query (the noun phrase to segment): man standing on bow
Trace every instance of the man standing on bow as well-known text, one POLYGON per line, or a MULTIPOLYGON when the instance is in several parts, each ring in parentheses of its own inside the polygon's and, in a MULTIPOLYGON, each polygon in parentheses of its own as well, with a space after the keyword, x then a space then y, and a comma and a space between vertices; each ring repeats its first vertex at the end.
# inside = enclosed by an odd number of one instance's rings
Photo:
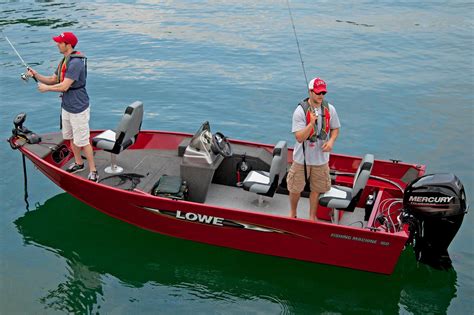
POLYGON ((93 150, 89 140, 90 136, 89 123, 90 114, 89 99, 86 89, 87 68, 86 57, 82 54, 74 49, 78 41, 77 37, 71 32, 65 32, 53 38, 57 45, 59 52, 64 55, 55 72, 50 76, 45 76, 41 75, 36 71, 30 68, 28 73, 39 81, 37 89, 41 92, 57 92, 61 93, 61 120, 63 139, 71 141, 71 147, 74 154, 75 162, 68 167, 67 172, 74 173, 85 170, 84 162, 80 152, 83 151, 87 160, 90 172, 88 178, 92 181, 98 181, 98 175, 95 164, 93 154, 93 150))
POLYGON ((292 130, 297 141, 294 147, 293 156, 293 162, 287 176, 287 186, 289 191, 290 205, 290 217, 296 217, 297 213, 297 208, 301 193, 304 189, 307 182, 309 183, 310 191, 310 203, 309 220, 317 221, 316 215, 319 201, 319 195, 330 190, 331 184, 329 169, 329 153, 332 149, 339 133, 340 123, 335 107, 325 100, 325 95, 327 91, 326 83, 321 78, 316 78, 311 80, 308 86, 309 92, 309 97, 299 103, 293 114, 292 125, 292 130))

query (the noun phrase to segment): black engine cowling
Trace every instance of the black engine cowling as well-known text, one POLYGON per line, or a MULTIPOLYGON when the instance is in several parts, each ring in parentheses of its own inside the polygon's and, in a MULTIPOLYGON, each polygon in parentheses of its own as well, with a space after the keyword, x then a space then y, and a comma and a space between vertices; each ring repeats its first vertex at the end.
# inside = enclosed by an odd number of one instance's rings
POLYGON ((411 239, 417 260, 439 269, 446 269, 450 268, 452 263, 447 250, 451 242, 455 236, 461 225, 465 214, 467 213, 467 206, 465 193, 463 185, 459 179, 453 174, 436 174, 426 175, 418 178, 408 185, 404 193, 403 201, 405 218, 410 224, 411 239))

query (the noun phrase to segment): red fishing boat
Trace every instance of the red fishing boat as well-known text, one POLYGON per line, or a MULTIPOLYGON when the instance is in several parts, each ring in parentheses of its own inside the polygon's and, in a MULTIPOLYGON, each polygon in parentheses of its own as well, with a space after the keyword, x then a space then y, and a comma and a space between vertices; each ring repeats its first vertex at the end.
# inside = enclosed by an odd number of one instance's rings
POLYGON ((62 139, 61 133, 37 135, 23 126, 26 115, 21 113, 15 118, 13 134, 9 140, 12 148, 17 149, 51 180, 65 191, 87 204, 111 216, 150 231, 184 239, 247 251, 386 274, 392 273, 406 244, 412 244, 418 260, 442 268, 448 268, 451 264, 447 249, 459 228, 467 209, 463 185, 454 174, 424 175, 425 166, 394 161, 377 160, 370 154, 360 157, 337 154, 331 154, 330 163, 332 178, 332 190, 321 196, 317 222, 308 220, 308 193, 304 192, 299 204, 298 218, 290 218, 285 176, 292 159, 292 150, 284 140, 272 145, 229 139, 219 132, 212 133, 208 122, 203 123, 195 134, 141 130, 143 103, 136 102, 128 106, 117 129, 91 132, 95 158, 100 178, 99 182, 88 181, 85 173, 70 174, 65 170, 74 161, 69 142, 62 139))

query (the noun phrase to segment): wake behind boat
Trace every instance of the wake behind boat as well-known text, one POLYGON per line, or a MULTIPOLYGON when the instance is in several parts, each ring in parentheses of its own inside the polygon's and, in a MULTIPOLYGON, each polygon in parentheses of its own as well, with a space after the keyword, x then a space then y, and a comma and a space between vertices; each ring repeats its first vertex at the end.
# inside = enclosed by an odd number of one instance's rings
POLYGON ((179 238, 252 252, 387 274, 392 273, 406 244, 412 244, 418 260, 439 268, 449 268, 451 264, 447 249, 462 223, 467 207, 463 185, 454 174, 425 175, 425 166, 394 161, 375 160, 371 153, 361 157, 332 154, 329 162, 332 175, 332 189, 320 198, 319 222, 307 221, 309 204, 306 191, 300 201, 298 212, 301 218, 290 218, 285 176, 292 161, 292 150, 284 140, 272 145, 229 139, 219 132, 212 133, 209 122, 203 123, 195 134, 159 131, 142 131, 143 103, 136 102, 128 106, 117 130, 91 131, 95 159, 100 178, 98 183, 87 180, 86 173, 69 174, 66 169, 73 160, 73 155, 68 141, 64 141, 60 132, 38 136, 23 126, 26 115, 21 113, 15 119, 10 145, 32 161, 35 166, 62 189, 89 205, 113 217, 151 231, 179 238))

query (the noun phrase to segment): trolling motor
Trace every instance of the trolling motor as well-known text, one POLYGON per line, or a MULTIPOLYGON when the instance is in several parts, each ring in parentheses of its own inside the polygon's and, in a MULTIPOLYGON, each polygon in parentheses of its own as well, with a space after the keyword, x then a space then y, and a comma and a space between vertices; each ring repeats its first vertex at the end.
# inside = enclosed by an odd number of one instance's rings
POLYGON ((468 210, 465 192, 463 185, 456 175, 449 173, 444 174, 436 174, 426 175, 418 178, 408 185, 404 193, 402 221, 409 224, 410 234, 410 238, 417 260, 438 269, 448 269, 452 267, 452 262, 449 256, 447 249, 457 233, 468 210))
POLYGON ((13 121, 14 127, 12 130, 12 135, 9 139, 9 142, 12 148, 12 149, 16 149, 21 146, 13 144, 13 140, 17 138, 24 139, 27 143, 31 144, 35 144, 41 142, 41 137, 24 126, 23 125, 26 119, 26 113, 22 112, 15 117, 13 121))

